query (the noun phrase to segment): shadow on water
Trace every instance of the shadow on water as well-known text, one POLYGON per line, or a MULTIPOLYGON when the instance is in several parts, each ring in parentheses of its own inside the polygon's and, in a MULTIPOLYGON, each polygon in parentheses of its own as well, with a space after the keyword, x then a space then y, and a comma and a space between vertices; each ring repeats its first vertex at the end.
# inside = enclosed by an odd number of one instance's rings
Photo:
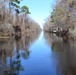
POLYGON ((52 50, 53 55, 54 54, 57 61, 56 71, 56 75, 76 75, 76 41, 67 40, 67 37, 63 37, 63 38, 58 37, 55 35, 47 33, 44 33, 44 36, 48 44, 52 50))
POLYGON ((29 59, 29 56, 31 52, 30 53, 29 48, 33 42, 37 39, 40 33, 34 32, 36 33, 25 34, 24 36, 20 37, 17 36, 17 38, 16 36, 14 40, 14 38, 6 39, 0 39, 0 75, 18 75, 20 71, 24 71, 25 70, 21 63, 22 59, 26 60, 29 59))

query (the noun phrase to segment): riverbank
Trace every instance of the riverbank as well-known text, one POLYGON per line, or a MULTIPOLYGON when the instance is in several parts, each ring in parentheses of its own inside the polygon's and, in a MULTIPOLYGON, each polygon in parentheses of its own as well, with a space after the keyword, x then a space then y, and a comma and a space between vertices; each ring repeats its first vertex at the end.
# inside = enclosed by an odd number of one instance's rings
POLYGON ((72 30, 67 31, 69 32, 65 31, 43 31, 46 33, 54 34, 58 36, 59 37, 65 38, 66 36, 67 40, 71 40, 76 41, 76 29, 72 30))
POLYGON ((10 38, 16 35, 22 35, 22 36, 26 34, 35 33, 40 32, 42 30, 39 25, 38 25, 32 26, 34 25, 29 26, 29 28, 24 28, 21 26, 16 25, 15 28, 14 28, 12 24, 6 23, 2 23, 4 24, 0 23, 0 37, 1 39, 10 38), (16 26, 17 26, 17 27, 16 28, 16 26))

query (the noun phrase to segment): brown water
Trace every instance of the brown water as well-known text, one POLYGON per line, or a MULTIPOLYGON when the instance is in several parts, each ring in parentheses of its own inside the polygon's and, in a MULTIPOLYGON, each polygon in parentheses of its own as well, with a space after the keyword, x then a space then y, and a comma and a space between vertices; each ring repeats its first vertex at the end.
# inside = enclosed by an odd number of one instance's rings
POLYGON ((31 33, 27 35, 26 34, 20 38, 16 39, 12 38, 8 39, 0 39, 0 75, 76 75, 76 41, 68 40, 65 39, 67 38, 62 38, 58 37, 55 35, 50 34, 41 32, 42 33, 31 33))

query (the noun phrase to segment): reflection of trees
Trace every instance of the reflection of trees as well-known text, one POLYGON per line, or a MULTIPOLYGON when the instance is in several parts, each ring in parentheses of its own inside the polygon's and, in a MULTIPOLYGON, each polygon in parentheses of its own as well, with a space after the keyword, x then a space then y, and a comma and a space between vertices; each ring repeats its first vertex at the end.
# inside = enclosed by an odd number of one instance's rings
POLYGON ((14 46, 13 43, 13 39, 0 39, 0 51, 5 50, 9 51, 8 52, 7 54, 8 56, 11 52, 12 54, 12 50, 14 46))
POLYGON ((0 42, 0 74, 3 75, 18 75, 18 73, 22 70, 24 70, 24 68, 21 63, 21 59, 23 58, 24 59, 28 59, 30 54, 29 47, 37 38, 39 34, 40 33, 29 33, 31 34, 27 34, 23 36, 21 37, 23 38, 18 38, 18 40, 15 40, 11 38, 12 39, 1 39, 0 42))
POLYGON ((64 38, 58 38, 57 36, 46 33, 44 34, 47 41, 51 48, 52 48, 53 54, 56 54, 56 56, 58 59, 57 58, 58 62, 56 69, 57 67, 57 75, 76 75, 76 42, 74 41, 69 40, 65 42, 63 39, 64 38))
POLYGON ((23 36, 22 37, 19 41, 16 41, 16 46, 17 52, 19 49, 22 56, 24 59, 27 58, 28 58, 30 51, 29 52, 29 47, 37 38, 39 34, 39 32, 36 32, 32 33, 26 34, 23 36))
POLYGON ((0 74, 3 75, 16 75, 21 68, 21 67, 18 54, 17 55, 15 59, 13 59, 14 54, 13 53, 14 44, 14 40, 12 39, 1 39, 0 42, 0 74))
POLYGON ((10 68, 8 68, 7 60, 7 57, 11 57, 10 58, 14 55, 12 54, 14 45, 13 43, 13 39, 0 39, 0 74, 3 75, 5 75, 2 73, 7 71, 5 70, 10 68))

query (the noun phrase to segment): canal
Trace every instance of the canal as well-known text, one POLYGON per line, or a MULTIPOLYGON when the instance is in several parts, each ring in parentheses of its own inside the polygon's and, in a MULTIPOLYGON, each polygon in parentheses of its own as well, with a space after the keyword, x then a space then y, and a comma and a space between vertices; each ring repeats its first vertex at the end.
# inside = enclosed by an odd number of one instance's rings
POLYGON ((25 34, 25 35, 21 37, 23 38, 18 38, 14 39, 14 38, 5 39, 1 39, 0 42, 0 75, 76 75, 76 42, 72 40, 67 40, 66 38, 62 38, 57 36, 53 34, 45 33, 44 32, 38 33, 37 32, 35 33, 25 34))

